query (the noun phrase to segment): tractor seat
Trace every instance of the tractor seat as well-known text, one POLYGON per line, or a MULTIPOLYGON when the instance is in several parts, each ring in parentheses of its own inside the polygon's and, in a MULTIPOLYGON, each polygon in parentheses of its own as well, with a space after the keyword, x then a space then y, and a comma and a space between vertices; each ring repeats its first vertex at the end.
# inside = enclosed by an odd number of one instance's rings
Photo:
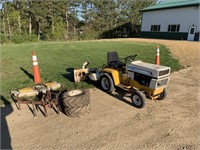
POLYGON ((118 53, 116 52, 108 52, 107 55, 107 63, 109 67, 119 69, 124 67, 125 65, 126 67, 126 64, 120 61, 118 55, 118 53))

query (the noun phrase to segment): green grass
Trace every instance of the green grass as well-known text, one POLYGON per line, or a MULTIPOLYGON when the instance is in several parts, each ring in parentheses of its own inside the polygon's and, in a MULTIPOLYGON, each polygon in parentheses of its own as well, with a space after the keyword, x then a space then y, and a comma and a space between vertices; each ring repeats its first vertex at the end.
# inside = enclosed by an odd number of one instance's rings
MULTIPOLYGON (((9 90, 17 89, 34 85, 32 76, 33 72, 32 59, 32 51, 36 51, 36 54, 38 59, 42 82, 55 81, 63 83, 67 89, 75 89, 90 88, 93 86, 86 83, 75 83, 70 80, 74 77, 68 72, 66 70, 70 71, 70 68, 78 68, 82 67, 82 63, 86 60, 90 62, 89 67, 93 68, 96 67, 100 67, 106 63, 107 55, 107 51, 117 51, 121 59, 132 54, 138 54, 137 60, 140 60, 152 63, 154 63, 155 59, 156 49, 157 44, 151 43, 122 42, 89 41, 87 42, 51 42, 37 43, 13 45, 1 45, 1 56, 0 60, 1 66, 1 100, 0 104, 3 104, 3 99, 5 100, 12 101, 10 97, 9 90), (66 73, 68 78, 66 78, 66 73)), ((179 61, 173 58, 172 57, 169 51, 164 45, 160 45, 161 55, 161 65, 165 65, 171 67, 173 71, 181 69, 181 64, 180 66, 179 61)))

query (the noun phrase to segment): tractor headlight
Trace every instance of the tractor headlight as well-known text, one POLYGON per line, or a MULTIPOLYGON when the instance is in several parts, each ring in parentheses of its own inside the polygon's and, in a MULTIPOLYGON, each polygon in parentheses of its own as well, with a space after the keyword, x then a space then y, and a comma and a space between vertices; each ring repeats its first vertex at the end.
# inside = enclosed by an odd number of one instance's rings
POLYGON ((169 80, 169 76, 168 78, 164 78, 164 79, 158 81, 157 84, 157 88, 167 86, 169 80))
POLYGON ((157 87, 160 87, 162 84, 160 80, 157 84, 157 87))

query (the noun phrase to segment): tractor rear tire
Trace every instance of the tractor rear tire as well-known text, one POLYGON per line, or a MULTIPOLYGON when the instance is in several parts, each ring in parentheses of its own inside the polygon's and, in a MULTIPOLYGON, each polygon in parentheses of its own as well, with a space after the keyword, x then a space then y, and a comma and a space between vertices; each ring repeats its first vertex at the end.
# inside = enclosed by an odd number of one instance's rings
POLYGON ((167 90, 165 88, 163 91, 156 100, 164 100, 167 96, 167 90))
POLYGON ((114 84, 112 77, 108 74, 106 73, 104 73, 101 78, 100 81, 101 87, 104 92, 112 93, 110 92, 114 91, 114 87, 115 89, 114 84))
POLYGON ((79 116, 84 115, 88 114, 91 109, 90 108, 90 95, 88 91, 86 90, 73 90, 71 91, 65 92, 62 97, 63 110, 66 115, 70 117, 81 117, 79 116))
POLYGON ((137 108, 143 108, 145 105, 146 98, 144 94, 142 92, 138 91, 134 91, 132 95, 131 94, 131 99, 134 107, 135 106, 137 108))

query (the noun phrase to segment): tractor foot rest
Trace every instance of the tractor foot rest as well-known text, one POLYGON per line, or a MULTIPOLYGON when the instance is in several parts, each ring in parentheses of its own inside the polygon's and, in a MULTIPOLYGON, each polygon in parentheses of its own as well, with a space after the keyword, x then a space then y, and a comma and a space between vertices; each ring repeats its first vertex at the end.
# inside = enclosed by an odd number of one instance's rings
POLYGON ((133 87, 122 84, 121 84, 117 85, 117 86, 126 90, 129 90, 133 87))

